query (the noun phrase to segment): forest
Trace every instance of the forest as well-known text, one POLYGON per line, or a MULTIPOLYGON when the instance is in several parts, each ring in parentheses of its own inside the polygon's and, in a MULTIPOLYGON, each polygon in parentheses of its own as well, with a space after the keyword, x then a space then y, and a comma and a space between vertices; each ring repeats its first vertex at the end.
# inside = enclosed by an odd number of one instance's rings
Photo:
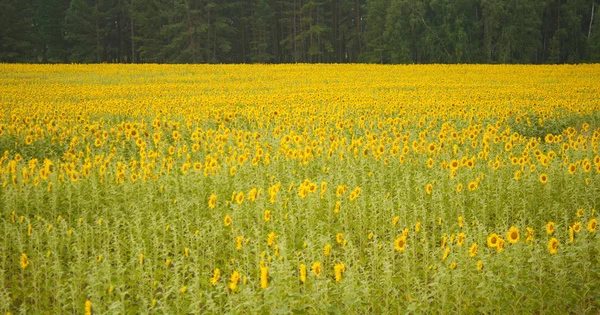
POLYGON ((600 61, 600 1, 592 0, 234 0, 0 0, 0 62, 39 63, 383 63, 516 63, 531 64, 554 63, 584 63, 600 61))

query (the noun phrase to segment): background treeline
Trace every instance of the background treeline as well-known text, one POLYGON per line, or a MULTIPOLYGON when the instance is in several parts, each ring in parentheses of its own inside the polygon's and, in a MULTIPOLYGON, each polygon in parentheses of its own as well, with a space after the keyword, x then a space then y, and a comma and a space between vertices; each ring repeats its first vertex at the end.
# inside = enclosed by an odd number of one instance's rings
POLYGON ((0 0, 0 62, 103 62, 212 63, 282 63, 305 62, 342 63, 351 62, 390 63, 571 63, 600 61, 600 0, 228 0, 0 0))

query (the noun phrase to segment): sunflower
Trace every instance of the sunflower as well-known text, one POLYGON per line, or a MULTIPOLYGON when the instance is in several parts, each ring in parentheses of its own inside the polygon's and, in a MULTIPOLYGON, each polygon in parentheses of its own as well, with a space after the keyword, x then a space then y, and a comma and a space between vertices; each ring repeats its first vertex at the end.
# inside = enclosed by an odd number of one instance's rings
POLYGON ((532 228, 528 227, 526 227, 527 233, 526 238, 526 242, 528 243, 533 242, 534 238, 533 239, 534 231, 532 228))
POLYGON ((334 208, 334 213, 336 213, 336 214, 340 212, 341 204, 339 201, 336 201, 336 204, 334 208))
POLYGON ((578 221, 576 221, 572 226, 574 232, 579 233, 581 230, 581 223, 578 221))
POLYGON ((577 166, 575 164, 571 163, 568 168, 568 170, 571 175, 575 173, 577 166))
POLYGON ((453 261, 449 266, 450 269, 455 269, 457 266, 456 261, 453 261))
POLYGON ((320 193, 322 199, 323 197, 326 192, 327 187, 327 183, 326 182, 322 182, 320 186, 321 191, 320 193))
POLYGON ((336 196, 339 197, 344 196, 342 195, 346 193, 346 187, 345 185, 341 185, 337 187, 336 192, 336 196))
POLYGON ((505 246, 505 242, 502 238, 498 238, 498 246, 496 247, 497 253, 501 253, 504 250, 505 246))
POLYGON ((343 237, 343 233, 339 233, 336 235, 336 239, 337 243, 341 244, 344 238, 343 237))
POLYGON ((316 262, 312 264, 311 269, 316 276, 319 276, 321 274, 322 270, 322 266, 320 262, 316 262))
POLYGON ((396 251, 401 252, 402 252, 405 250, 406 246, 406 238, 404 237, 400 237, 396 239, 394 243, 394 248, 395 246, 396 251))
POLYGON ((361 189, 360 187, 356 187, 351 193, 349 197, 350 200, 354 200, 359 197, 360 193, 361 193, 361 189))
POLYGON ((345 271, 345 266, 343 263, 339 263, 334 266, 334 270, 335 278, 336 282, 340 282, 342 279, 342 275, 345 271))
POLYGON ((252 188, 248 193, 248 200, 253 202, 254 201, 256 200, 257 194, 257 190, 256 188, 252 188))
POLYGON ((541 175, 540 173, 539 179, 542 184, 546 184, 548 182, 548 178, 547 174, 543 173, 541 175))
POLYGON ((267 244, 268 246, 272 246, 274 244, 277 237, 276 233, 274 232, 270 232, 267 238, 267 244))
POLYGON ((268 267, 264 266, 261 266, 260 269, 260 280, 261 288, 264 289, 268 288, 268 267))
POLYGON ((324 246, 323 253, 325 256, 329 256, 331 253, 331 243, 330 245, 329 243, 324 246))
POLYGON ((579 208, 576 213, 577 217, 582 217, 584 214, 584 210, 581 208, 579 208))
POLYGON ((477 255, 478 251, 478 247, 477 243, 473 243, 473 244, 469 250, 469 256, 471 257, 475 257, 477 255))
POLYGON ((465 239, 465 234, 466 233, 462 232, 458 234, 456 242, 457 244, 457 246, 462 247, 463 244, 465 239))
POLYGON ((478 271, 482 271, 483 269, 483 261, 481 260, 480 259, 477 263, 477 269, 478 271))
POLYGON ((87 298, 84 304, 84 314, 87 315, 91 315, 92 313, 92 302, 88 299, 87 298))
POLYGON ((314 193, 317 189, 317 187, 316 183, 310 183, 308 186, 308 190, 310 193, 314 193))
POLYGON ((487 243, 488 247, 493 248, 494 248, 498 247, 499 239, 500 239, 498 235, 495 233, 493 233, 489 235, 487 239, 487 243))
POLYGON ((569 237, 570 243, 573 243, 574 241, 574 230, 572 226, 570 226, 568 227, 569 233, 569 237))
POLYGON ((473 168, 475 163, 474 159, 469 159, 468 161, 467 159, 466 165, 467 167, 472 169, 473 168))
POLYGON ((447 246, 444 251, 442 258, 442 261, 445 261, 449 255, 451 251, 451 248, 448 246, 447 246))
POLYGON ((435 143, 430 143, 428 147, 428 148, 429 153, 431 153, 435 152, 436 148, 436 147, 435 143))
POLYGON ((230 216, 228 215, 226 215, 224 219, 224 225, 226 226, 230 226, 232 222, 232 220, 230 216))
POLYGON ((399 216, 395 216, 392 220, 392 225, 395 226, 396 226, 399 221, 400 217, 399 219, 399 216))
POLYGON ((265 210, 264 213, 264 218, 265 222, 266 222, 270 221, 271 217, 271 211, 269 210, 265 210))
POLYGON ((215 194, 211 194, 211 196, 209 198, 208 205, 210 209, 215 208, 217 199, 217 196, 215 194))
POLYGON ((426 192, 429 196, 432 192, 432 183, 431 185, 430 183, 426 185, 425 190, 426 188, 426 192))
POLYGON ((473 181, 468 184, 468 189, 469 191, 473 191, 477 189, 478 185, 479 184, 475 181, 473 181))
MULTIPOLYGON (((243 245, 243 236, 237 236, 236 239, 236 250, 238 250, 242 249, 243 245)), ((186 249, 187 251, 187 248, 186 249)))
POLYGON ((511 227, 507 233, 507 240, 512 244, 514 244, 518 242, 520 238, 519 230, 516 227, 512 226, 511 227))
POLYGON ((453 159, 450 163, 450 168, 454 170, 458 169, 459 165, 459 161, 455 159, 453 159))
POLYGON ((25 253, 22 253, 21 257, 20 255, 20 265, 22 269, 24 269, 30 264, 27 255, 25 253))
POLYGON ((239 281, 241 277, 239 272, 235 270, 234 270, 230 278, 230 282, 228 286, 231 291, 235 291, 237 288, 239 281))
POLYGON ((236 195, 235 200, 237 204, 241 204, 243 202, 244 198, 244 193, 242 192, 240 192, 236 195))
POLYGON ((588 231, 592 233, 595 232, 598 225, 596 218, 593 218, 588 222, 587 227, 588 231))
POLYGON ((306 281, 307 272, 306 265, 304 264, 300 264, 299 269, 300 282, 303 283, 307 282, 306 281))
POLYGON ((554 237, 550 239, 548 243, 548 249, 551 255, 552 254, 556 254, 558 251, 558 247, 560 243, 559 242, 556 238, 554 238, 554 237))
POLYGON ((219 268, 216 268, 213 273, 213 277, 210 280, 211 285, 215 286, 218 282, 220 278, 221 273, 219 268))
POLYGON ((547 223, 546 227, 546 231, 548 235, 552 235, 555 231, 555 223, 551 221, 547 223))

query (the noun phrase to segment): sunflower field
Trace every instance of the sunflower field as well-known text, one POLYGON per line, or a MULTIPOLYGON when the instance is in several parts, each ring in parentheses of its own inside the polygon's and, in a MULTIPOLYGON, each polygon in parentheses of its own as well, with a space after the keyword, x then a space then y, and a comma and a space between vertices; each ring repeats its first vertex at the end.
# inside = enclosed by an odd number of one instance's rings
POLYGON ((178 314, 267 313, 288 314, 319 313, 474 313, 596 314, 600 312, 600 99, 600 65, 550 66, 460 65, 383 66, 374 65, 0 65, 0 314, 178 314))

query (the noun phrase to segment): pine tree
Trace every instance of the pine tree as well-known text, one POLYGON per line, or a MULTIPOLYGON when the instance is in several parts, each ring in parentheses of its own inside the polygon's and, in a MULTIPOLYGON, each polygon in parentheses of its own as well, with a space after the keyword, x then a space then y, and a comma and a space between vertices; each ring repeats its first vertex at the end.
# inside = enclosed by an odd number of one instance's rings
POLYGON ((104 60, 102 58, 101 35, 98 23, 98 18, 97 9, 95 1, 87 0, 72 0, 66 14, 65 23, 65 37, 70 48, 69 60, 72 62, 84 63, 93 62, 100 62, 104 60))

